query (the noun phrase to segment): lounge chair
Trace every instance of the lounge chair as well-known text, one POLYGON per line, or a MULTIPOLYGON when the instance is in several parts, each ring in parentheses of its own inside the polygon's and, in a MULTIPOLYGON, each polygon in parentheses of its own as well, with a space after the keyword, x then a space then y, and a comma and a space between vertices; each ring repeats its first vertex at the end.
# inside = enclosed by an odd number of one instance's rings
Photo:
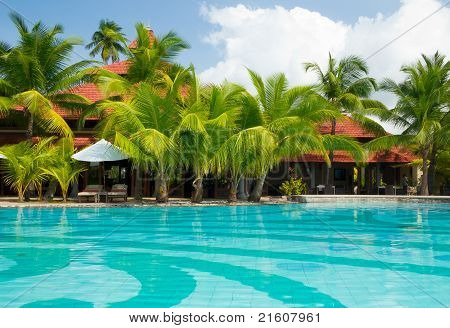
POLYGON ((127 199, 127 185, 123 184, 115 184, 114 186, 113 184, 111 191, 107 193, 107 201, 111 201, 116 198, 123 199, 126 203, 127 199))
POLYGON ((395 190, 393 185, 387 185, 385 188, 385 195, 395 195, 395 190))
POLYGON ((317 185, 316 189, 316 193, 318 194, 323 193, 325 195, 336 194, 336 190, 335 186, 317 185))
POLYGON ((91 197, 94 199, 94 202, 98 202, 98 196, 101 191, 103 191, 103 186, 101 185, 87 185, 85 189, 77 194, 78 198, 78 201, 81 202, 81 198, 85 197, 88 201, 90 196, 91 197))

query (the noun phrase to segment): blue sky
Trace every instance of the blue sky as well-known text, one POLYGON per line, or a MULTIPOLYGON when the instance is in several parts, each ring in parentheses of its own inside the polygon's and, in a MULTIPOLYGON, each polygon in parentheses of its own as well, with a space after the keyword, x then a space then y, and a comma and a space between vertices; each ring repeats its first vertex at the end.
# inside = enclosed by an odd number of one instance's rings
MULTIPOLYGON (((129 38, 133 38, 133 26, 135 22, 140 21, 150 25, 158 35, 173 29, 191 44, 192 48, 180 57, 180 61, 184 64, 194 63, 198 70, 201 71, 213 65, 223 57, 223 53, 216 47, 204 42, 204 38, 217 27, 209 23, 200 13, 201 4, 213 5, 219 8, 243 4, 253 8, 270 8, 276 5, 282 6, 288 9, 298 6, 313 11, 317 11, 333 20, 352 24, 361 16, 374 16, 378 13, 389 15, 399 8, 401 2, 397 0, 380 0, 372 1, 350 0, 300 0, 270 1, 266 0, 254 1, 250 0, 230 1, 168 0, 161 1, 143 0, 126 1, 112 0, 94 0, 58 1, 54 0, 40 1, 6 0, 0 2, 0 21, 1 39, 14 44, 17 35, 8 17, 9 10, 2 2, 8 4, 18 12, 31 21, 41 20, 48 25, 59 23, 63 24, 67 35, 80 36, 87 43, 95 30, 100 19, 105 18, 114 20, 121 25, 129 38)), ((76 51, 81 55, 87 57, 89 53, 80 46, 76 51)))

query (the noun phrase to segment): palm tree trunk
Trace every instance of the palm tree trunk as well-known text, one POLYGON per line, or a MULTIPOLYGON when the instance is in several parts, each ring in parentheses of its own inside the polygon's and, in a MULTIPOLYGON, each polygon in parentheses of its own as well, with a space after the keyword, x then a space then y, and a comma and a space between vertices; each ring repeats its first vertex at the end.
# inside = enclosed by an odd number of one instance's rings
POLYGON ((23 202, 24 200, 24 193, 23 188, 24 190, 23 186, 19 186, 18 189, 18 198, 19 202, 23 202))
POLYGON ((134 193, 133 197, 135 201, 142 201, 143 196, 142 191, 142 173, 141 169, 139 165, 136 165, 135 172, 135 186, 134 193))
POLYGON ((427 160, 428 162, 428 156, 429 150, 427 149, 422 152, 422 179, 421 190, 420 194, 423 196, 427 196, 429 195, 428 188, 428 165, 427 160))
MULTIPOLYGON (((330 150, 329 154, 330 164, 331 165, 327 166, 326 177, 326 186, 331 186, 331 173, 333 169, 334 150, 330 150)), ((331 122, 331 135, 335 135, 336 133, 336 119, 333 118, 331 122)))
POLYGON ((432 151, 430 157, 430 162, 428 176, 428 190, 430 195, 433 195, 433 191, 435 178, 436 174, 436 168, 437 152, 437 148, 434 146, 432 149, 432 151))
POLYGON ((67 190, 62 190, 63 202, 67 202, 67 190))
POLYGON ((255 184, 249 197, 248 200, 252 202, 260 202, 260 201, 262 194, 264 184, 267 174, 268 173, 264 173, 262 176, 257 179, 255 184))
POLYGON ((203 177, 198 177, 194 180, 193 184, 194 190, 191 201, 194 203, 201 203, 203 199, 203 186, 202 181, 203 183, 203 177))
POLYGON ((164 174, 163 173, 159 173, 156 178, 156 185, 158 186, 156 192, 156 201, 159 203, 164 203, 168 202, 169 197, 168 196, 168 185, 167 180, 164 174))
POLYGON ((38 194, 38 200, 41 201, 43 200, 42 187, 43 189, 42 184, 43 183, 38 183, 36 186, 38 194))
POLYGON ((236 202, 237 200, 237 190, 240 178, 235 179, 233 178, 232 177, 230 184, 228 199, 228 202, 236 202))

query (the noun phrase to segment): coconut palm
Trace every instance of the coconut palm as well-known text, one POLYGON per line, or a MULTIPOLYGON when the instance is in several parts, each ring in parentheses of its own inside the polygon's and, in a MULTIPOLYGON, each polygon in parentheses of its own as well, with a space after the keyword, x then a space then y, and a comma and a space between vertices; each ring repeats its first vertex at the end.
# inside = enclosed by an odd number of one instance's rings
POLYGON ((21 40, 16 47, 9 47, 2 45, 0 52, 0 106, 1 114, 8 114, 22 108, 27 119, 27 128, 26 135, 29 141, 33 134, 33 128, 35 124, 49 132, 67 136, 71 135, 71 130, 65 121, 55 110, 55 106, 67 109, 81 109, 89 103, 88 99, 70 92, 70 88, 86 81, 88 77, 83 70, 91 61, 82 61, 68 66, 69 59, 75 45, 82 44, 79 39, 72 38, 62 39, 60 36, 63 31, 62 26, 56 25, 52 28, 47 28, 40 22, 36 24, 30 29, 19 15, 11 13, 11 18, 17 29, 21 40))
POLYGON ((28 141, 24 141, 13 145, 6 145, 0 148, 0 153, 6 157, 0 163, 0 167, 4 174, 4 182, 18 192, 19 201, 24 201, 26 191, 32 186, 36 188, 38 192, 39 199, 42 199, 42 185, 47 177, 44 168, 48 167, 55 160, 55 152, 53 147, 51 147, 51 142, 55 139, 53 137, 43 139, 34 144, 28 141))
MULTIPOLYGON (((305 63, 305 70, 314 72, 317 77, 317 91, 328 101, 330 106, 341 113, 351 117, 362 126, 368 130, 373 132, 377 135, 383 135, 385 132, 382 126, 367 116, 371 114, 378 109, 385 109, 384 105, 379 101, 368 99, 370 95, 377 87, 375 80, 368 76, 368 67, 365 61, 361 58, 357 56, 350 56, 343 58, 338 62, 329 53, 328 64, 325 72, 317 63, 305 63)), ((330 149, 329 157, 332 164, 327 169, 326 185, 330 185, 330 173, 332 170, 334 149, 330 149)), ((331 118, 331 135, 335 135, 337 120, 336 118, 331 118)))
POLYGON ((272 165, 279 163, 284 158, 294 158, 306 153, 315 152, 321 154, 328 162, 327 150, 332 144, 340 147, 335 149, 347 150, 359 160, 363 160, 362 148, 355 142, 339 136, 322 136, 319 132, 317 125, 327 120, 340 118, 341 114, 334 106, 330 106, 328 102, 314 92, 311 87, 297 87, 289 88, 287 79, 284 74, 276 74, 270 77, 265 81, 254 71, 248 70, 257 93, 255 97, 248 94, 242 100, 244 117, 243 121, 246 128, 250 127, 261 126, 276 136, 277 146, 271 154, 271 158, 267 159, 271 165, 266 166, 257 178, 249 198, 250 202, 260 200, 265 179, 272 165))
POLYGON ((244 176, 255 177, 264 172, 268 171, 273 166, 273 153, 277 147, 276 136, 262 126, 258 126, 251 128, 245 129, 233 135, 222 144, 212 158, 212 164, 218 174, 230 178, 230 185, 228 201, 233 202, 237 201, 237 190, 240 179, 244 176))
POLYGON ((423 173, 420 194, 429 195, 428 177, 429 179, 428 162, 436 160, 435 155, 447 146, 450 135, 449 100, 449 74, 450 64, 445 57, 437 52, 434 56, 428 57, 424 55, 415 64, 401 67, 401 71, 406 74, 406 78, 401 84, 386 78, 381 85, 383 89, 396 95, 397 99, 396 106, 391 110, 378 111, 380 118, 393 123, 404 130, 400 135, 390 135, 381 137, 368 143, 368 149, 373 150, 389 149, 396 146, 405 146, 417 151, 422 160, 422 169, 423 173))
POLYGON ((244 88, 236 84, 226 82, 221 85, 209 85, 206 89, 205 95, 208 108, 208 120, 205 124, 210 140, 208 152, 209 164, 210 171, 217 173, 229 181, 229 199, 234 202, 236 198, 236 189, 240 179, 247 172, 244 161, 238 159, 233 153, 237 148, 233 146, 236 142, 243 141, 236 139, 238 133, 242 132, 246 128, 247 124, 251 126, 250 122, 255 118, 251 115, 246 116, 243 112, 242 98, 246 91, 244 88), (224 164, 227 158, 233 158, 235 162, 227 168, 224 164))
POLYGON ((65 203, 67 199, 68 190, 71 185, 77 183, 78 179, 80 173, 86 170, 85 166, 81 163, 76 161, 71 158, 74 152, 73 140, 69 138, 62 138, 53 146, 54 156, 54 160, 46 165, 42 170, 47 176, 56 180, 60 186, 62 194, 63 200, 65 203))
POLYGON ((177 146, 181 168, 191 170, 194 174, 192 202, 199 203, 203 200, 203 178, 209 171, 209 152, 211 144, 211 139, 205 125, 209 116, 208 107, 208 102, 202 94, 203 90, 195 74, 193 67, 191 67, 192 75, 189 86, 189 96, 184 103, 180 104, 180 112, 181 120, 172 138, 177 146))
MULTIPOLYGON (((147 127, 156 130, 160 127, 165 137, 170 138, 175 129, 173 123, 178 121, 179 117, 173 118, 178 109, 177 104, 174 100, 181 97, 182 87, 189 75, 188 71, 173 63, 173 60, 179 52, 189 47, 187 43, 177 36, 173 31, 161 37, 153 37, 142 23, 137 23, 136 28, 137 38, 134 43, 135 45, 127 54, 128 72, 124 77, 106 70, 96 69, 96 83, 103 92, 107 99, 96 106, 92 106, 83 112, 80 118, 81 125, 87 117, 96 116, 104 117, 105 121, 99 125, 99 130, 106 134, 128 150, 133 161, 136 173, 136 185, 134 198, 138 200, 142 198, 141 177, 141 170, 156 166, 155 158, 167 159, 167 151, 158 152, 154 149, 149 152, 140 144, 127 143, 123 136, 130 136, 147 127), (145 121, 141 126, 135 125, 128 132, 125 124, 120 124, 111 131, 119 131, 115 136, 106 132, 105 126, 114 125, 112 118, 116 115, 126 119, 126 112, 130 109, 131 115, 137 116, 133 106, 138 106, 139 110, 146 113, 145 116, 154 115, 161 116, 151 118, 152 122, 145 121), (144 98, 144 94, 151 95, 147 102, 144 98), (171 109, 163 112, 162 108, 169 108, 171 109), (108 110, 109 104, 114 106, 108 110), (161 108, 156 108, 160 102, 161 108), (168 126, 161 126, 162 122, 168 126), (138 154, 139 150, 144 152, 138 154), (174 122, 169 121, 175 118, 174 122)), ((161 173, 157 175, 157 201, 166 201, 168 196, 168 174, 167 169, 173 170, 173 163, 168 166, 164 164, 157 171, 161 173)), ((163 148, 167 146, 166 150, 171 149, 172 142, 161 144, 163 148)), ((134 143, 140 134, 134 134, 134 143)), ((155 133, 154 138, 162 137, 162 135, 155 133)), ((140 120, 139 115, 135 120, 140 120)), ((141 131, 140 135, 146 133, 141 131)))
MULTIPOLYGON (((173 59, 182 51, 190 46, 174 32, 170 32, 161 37, 151 36, 148 30, 142 23, 137 23, 136 29, 137 38, 134 43, 135 45, 127 54, 126 61, 128 65, 127 73, 123 76, 103 69, 94 69, 97 76, 96 82, 107 98, 112 97, 120 97, 123 99, 131 97, 136 92, 138 83, 144 82, 149 84, 156 88, 160 88, 162 93, 167 84, 166 77, 174 77, 179 70, 179 67, 173 63, 173 59)), ((98 114, 94 107, 84 113, 81 119, 98 114)))
MULTIPOLYGON (((176 163, 175 159, 177 155, 174 140, 174 134, 179 134, 184 131, 184 127, 179 130, 180 126, 186 126, 188 118, 183 121, 183 116, 177 103, 180 96, 180 89, 190 77, 190 71, 182 68, 175 76, 173 80, 167 76, 166 80, 168 84, 165 89, 167 93, 161 94, 160 90, 145 82, 141 82, 137 87, 133 97, 125 101, 119 101, 105 100, 99 107, 107 113, 105 119, 100 123, 99 128, 103 138, 113 139, 115 144, 119 146, 136 164, 141 166, 146 170, 151 167, 156 175, 156 201, 165 203, 168 199, 168 185, 176 163)), ((193 116, 184 115, 184 118, 193 116)))
POLYGON ((124 54, 128 51, 126 46, 127 40, 122 32, 122 28, 114 21, 102 19, 99 23, 98 31, 95 31, 92 37, 92 42, 86 45, 86 49, 91 49, 90 56, 94 57, 100 53, 100 55, 104 63, 107 64, 109 60, 113 63, 118 61, 120 54, 124 54))

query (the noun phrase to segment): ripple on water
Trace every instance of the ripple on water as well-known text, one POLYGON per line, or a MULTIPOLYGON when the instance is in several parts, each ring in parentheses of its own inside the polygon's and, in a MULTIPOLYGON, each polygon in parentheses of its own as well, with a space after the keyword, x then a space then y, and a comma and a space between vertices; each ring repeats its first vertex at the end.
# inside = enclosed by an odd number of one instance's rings
POLYGON ((351 251, 360 249, 356 246, 352 245, 344 245, 334 244, 336 245, 331 245, 330 244, 329 249, 333 251, 340 252, 351 251))
POLYGON ((17 264, 15 261, 3 256, 0 256, 0 271, 5 271, 14 266, 17 264))
POLYGON ((437 260, 444 261, 449 261, 450 263, 450 255, 438 255, 440 256, 435 256, 433 257, 437 260))
POLYGON ((291 271, 317 271, 322 270, 326 267, 325 266, 320 264, 315 263, 301 262, 296 263, 294 262, 283 262, 277 264, 277 268, 282 270, 291 271))

